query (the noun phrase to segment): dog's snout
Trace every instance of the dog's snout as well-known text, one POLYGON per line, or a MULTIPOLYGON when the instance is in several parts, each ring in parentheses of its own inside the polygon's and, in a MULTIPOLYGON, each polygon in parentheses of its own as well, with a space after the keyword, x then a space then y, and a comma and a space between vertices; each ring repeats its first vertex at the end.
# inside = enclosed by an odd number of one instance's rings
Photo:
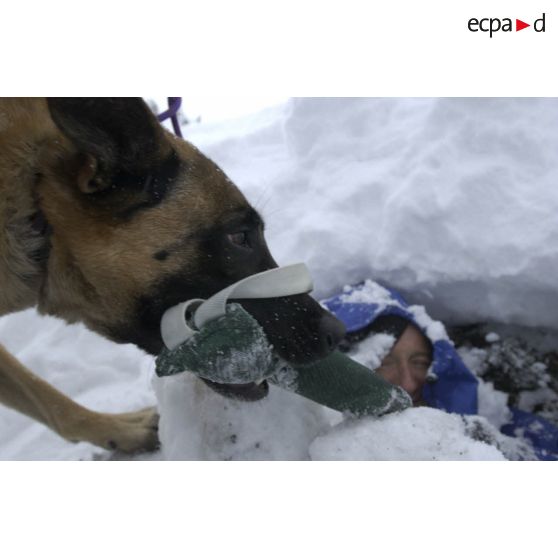
POLYGON ((332 315, 326 312, 321 318, 319 326, 319 335, 324 352, 328 354, 334 350, 345 335, 345 327, 343 323, 332 315))
POLYGON ((308 295, 301 294, 284 297, 265 299, 245 299, 237 301, 259 322, 278 355, 291 364, 303 365, 312 363, 327 356, 334 350, 345 335, 345 327, 338 319, 326 310, 316 301, 308 295))

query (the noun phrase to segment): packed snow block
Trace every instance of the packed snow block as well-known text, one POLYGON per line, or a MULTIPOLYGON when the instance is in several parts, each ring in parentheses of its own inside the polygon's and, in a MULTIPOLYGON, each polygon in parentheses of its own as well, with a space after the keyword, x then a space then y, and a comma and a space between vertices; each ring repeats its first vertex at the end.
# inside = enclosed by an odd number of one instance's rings
POLYGON ((241 384, 269 379, 272 383, 335 410, 358 416, 378 416, 411 406, 410 398, 403 390, 386 382, 370 370, 337 351, 326 358, 310 365, 293 368, 277 356, 258 322, 238 304, 228 304, 226 315, 209 322, 194 335, 173 350, 164 349, 156 362, 156 372, 158 376, 170 376, 187 370, 202 378, 220 383, 241 384))

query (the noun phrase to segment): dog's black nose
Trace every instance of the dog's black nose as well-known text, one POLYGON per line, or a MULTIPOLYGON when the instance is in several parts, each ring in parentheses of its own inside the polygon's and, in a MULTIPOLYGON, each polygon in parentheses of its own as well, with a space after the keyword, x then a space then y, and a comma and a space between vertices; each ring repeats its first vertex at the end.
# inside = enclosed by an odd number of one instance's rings
POLYGON ((331 314, 325 313, 321 318, 318 330, 319 338, 321 342, 323 353, 327 355, 334 350, 345 335, 345 325, 331 314))

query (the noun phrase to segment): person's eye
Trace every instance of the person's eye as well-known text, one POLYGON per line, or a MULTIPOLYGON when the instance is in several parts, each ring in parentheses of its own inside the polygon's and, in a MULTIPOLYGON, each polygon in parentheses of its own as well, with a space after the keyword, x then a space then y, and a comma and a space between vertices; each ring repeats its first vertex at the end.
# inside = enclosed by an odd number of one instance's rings
POLYGON ((414 366, 420 369, 427 369, 430 367, 431 363, 430 361, 424 360, 414 360, 416 361, 412 361, 413 366, 414 366))
POLYGON ((248 235, 247 231, 241 231, 235 233, 227 234, 227 239, 233 244, 245 248, 249 248, 250 246, 248 235))
POLYGON ((395 361, 392 359, 384 359, 386 360, 382 361, 379 368, 389 368, 394 366, 395 365, 395 361))

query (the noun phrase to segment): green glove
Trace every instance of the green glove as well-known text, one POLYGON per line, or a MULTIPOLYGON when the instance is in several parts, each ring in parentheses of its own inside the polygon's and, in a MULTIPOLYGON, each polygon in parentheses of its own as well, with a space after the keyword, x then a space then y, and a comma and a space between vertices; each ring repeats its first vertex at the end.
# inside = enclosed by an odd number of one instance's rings
POLYGON ((387 382, 377 374, 339 351, 335 351, 325 358, 305 366, 297 366, 294 375, 283 369, 270 378, 270 382, 282 387, 330 408, 357 416, 378 416, 391 412, 399 411, 412 406, 412 401, 408 394, 401 388, 387 382))
POLYGON ((227 304, 226 314, 207 323, 194 335, 172 350, 164 349, 156 362, 156 372, 158 376, 173 375, 187 370, 201 377, 218 383, 243 384, 269 379, 271 383, 336 410, 358 416, 372 415, 377 416, 407 408, 411 405, 411 399, 404 390, 390 384, 369 369, 336 350, 326 358, 309 365, 293 367, 277 356, 258 322, 238 304, 227 304))
POLYGON ((276 370, 279 359, 275 356, 262 328, 256 320, 238 304, 232 303, 226 305, 226 314, 207 323, 194 335, 172 350, 165 348, 156 360, 156 373, 160 376, 167 376, 188 370, 200 377, 219 383, 234 384, 243 384, 260 381, 273 374, 276 370))

